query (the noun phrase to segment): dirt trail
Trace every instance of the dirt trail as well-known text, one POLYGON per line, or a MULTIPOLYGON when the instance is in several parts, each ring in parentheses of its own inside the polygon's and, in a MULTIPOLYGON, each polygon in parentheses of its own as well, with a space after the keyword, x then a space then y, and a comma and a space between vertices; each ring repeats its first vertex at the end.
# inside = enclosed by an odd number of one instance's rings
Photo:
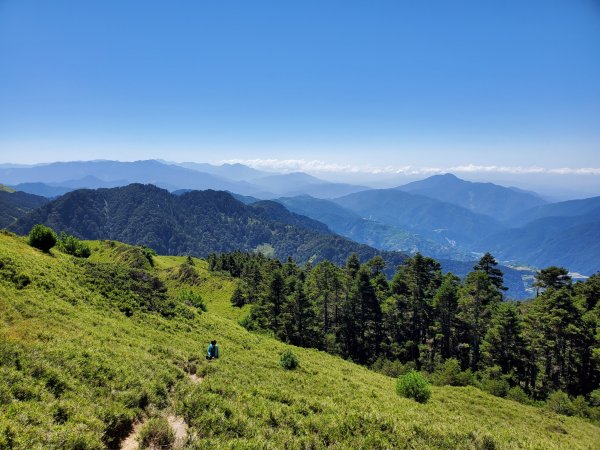
POLYGON ((193 384, 198 384, 203 382, 204 378, 205 377, 199 376, 196 374, 191 374, 190 372, 189 377, 189 378, 193 384))
POLYGON ((183 417, 171 415, 167 416, 167 420, 173 430, 175 435, 175 439, 174 448, 179 449, 183 448, 187 440, 188 434, 188 427, 183 417))
POLYGON ((120 450, 137 450, 139 446, 137 439, 141 429, 145 423, 146 419, 140 421, 135 423, 130 433, 125 440, 121 441, 120 450))
MULTIPOLYGON (((174 448, 177 449, 183 448, 187 440, 188 434, 188 427, 183 418, 179 416, 169 415, 166 417, 175 434, 175 443, 174 448)), ((140 447, 137 439, 142 428, 146 421, 144 417, 143 419, 135 423, 129 435, 121 443, 120 450, 136 450, 140 447)), ((188 374, 190 381, 194 384, 199 384, 203 382, 204 378, 205 377, 194 374, 188 374)))

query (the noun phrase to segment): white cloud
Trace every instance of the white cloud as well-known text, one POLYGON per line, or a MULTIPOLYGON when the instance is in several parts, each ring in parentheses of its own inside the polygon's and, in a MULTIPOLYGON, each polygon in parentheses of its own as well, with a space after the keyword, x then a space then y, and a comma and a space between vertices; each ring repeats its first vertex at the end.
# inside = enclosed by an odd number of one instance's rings
POLYGON ((230 159, 221 161, 219 163, 240 163, 257 169, 289 173, 299 171, 325 173, 346 173, 419 175, 431 175, 445 173, 493 173, 516 174, 545 174, 568 175, 600 175, 600 168, 572 168, 568 167, 558 168, 547 168, 536 166, 514 166, 478 165, 473 164, 444 167, 385 166, 381 167, 359 165, 329 163, 321 160, 287 159, 230 159))

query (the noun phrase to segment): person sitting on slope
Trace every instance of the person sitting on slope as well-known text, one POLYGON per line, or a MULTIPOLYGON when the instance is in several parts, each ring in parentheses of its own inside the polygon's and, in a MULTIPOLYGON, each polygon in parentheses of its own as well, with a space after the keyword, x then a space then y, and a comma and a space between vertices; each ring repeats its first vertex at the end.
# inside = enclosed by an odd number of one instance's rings
POLYGON ((218 359, 219 357, 219 348, 217 344, 216 340, 212 340, 208 346, 206 359, 218 359))

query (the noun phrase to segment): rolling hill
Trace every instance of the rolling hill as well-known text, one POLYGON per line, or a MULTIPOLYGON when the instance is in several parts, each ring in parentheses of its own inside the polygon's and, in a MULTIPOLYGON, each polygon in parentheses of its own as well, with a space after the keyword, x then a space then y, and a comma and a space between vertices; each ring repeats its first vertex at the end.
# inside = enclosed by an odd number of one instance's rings
POLYGON ((150 246, 161 254, 205 256, 212 252, 265 250, 282 259, 291 256, 301 263, 326 259, 342 264, 351 253, 357 253, 362 262, 380 253, 387 261, 391 271, 405 259, 402 253, 379 251, 334 234, 322 224, 306 217, 291 213, 279 204, 271 202, 261 202, 253 206, 248 206, 236 200, 228 193, 216 191, 191 191, 178 196, 151 185, 134 184, 123 188, 73 191, 41 207, 19 221, 14 228, 19 233, 27 233, 35 223, 44 223, 59 231, 64 231, 86 239, 114 239, 133 244, 150 246))
POLYGON ((55 251, 47 255, 26 245, 23 239, 0 233, 0 312, 0 394, 0 445, 15 448, 118 448, 127 437, 135 438, 137 429, 148 431, 156 421, 176 425, 180 445, 189 448, 417 448, 421 449, 464 448, 590 449, 600 442, 600 429, 588 422, 496 397, 472 387, 434 387, 431 401, 422 405, 394 394, 394 379, 322 352, 285 345, 267 336, 249 333, 236 322, 245 311, 232 307, 229 301, 236 282, 223 274, 208 272, 206 261, 193 260, 198 282, 190 285, 176 276, 187 259, 183 257, 154 256, 152 266, 136 264, 140 250, 114 242, 92 242, 93 254, 86 262, 55 251), (285 372, 278 364, 280 353, 292 349, 299 357, 300 369, 285 372), (223 357, 210 363, 202 359, 209 339, 218 339, 223 357), (202 295, 209 311, 205 312, 185 303, 182 299, 202 295), (25 277, 30 281, 24 286, 13 281, 25 277))
POLYGON ((396 188, 402 191, 425 196, 465 208, 475 213, 488 215, 499 221, 506 221, 518 216, 526 210, 546 203, 542 198, 535 194, 514 188, 509 188, 490 183, 473 182, 465 181, 450 173, 442 175, 437 175, 401 186, 396 188))

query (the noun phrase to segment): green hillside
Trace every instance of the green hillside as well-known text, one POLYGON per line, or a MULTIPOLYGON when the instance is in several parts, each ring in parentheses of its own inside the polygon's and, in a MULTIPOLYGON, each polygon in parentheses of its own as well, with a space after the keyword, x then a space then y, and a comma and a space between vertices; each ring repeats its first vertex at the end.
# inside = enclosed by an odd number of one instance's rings
POLYGON ((585 421, 491 396, 473 387, 434 387, 431 400, 424 405, 395 395, 395 380, 323 352, 293 347, 300 360, 300 369, 285 372, 279 365, 279 353, 290 347, 264 335, 251 334, 236 323, 246 311, 232 308, 228 302, 235 287, 233 279, 208 271, 204 261, 182 257, 153 256, 143 249, 105 241, 91 242, 92 256, 84 261, 53 250, 49 255, 28 246, 23 238, 0 233, 0 448, 118 448, 135 423, 147 423, 141 429, 150 430, 148 418, 165 417, 179 430, 180 443, 188 448, 467 448, 590 449, 600 445, 600 429, 585 421), (208 363, 203 357, 208 340, 218 339, 223 353, 220 360, 208 363), (201 295, 209 311, 202 312, 197 294, 201 295))

